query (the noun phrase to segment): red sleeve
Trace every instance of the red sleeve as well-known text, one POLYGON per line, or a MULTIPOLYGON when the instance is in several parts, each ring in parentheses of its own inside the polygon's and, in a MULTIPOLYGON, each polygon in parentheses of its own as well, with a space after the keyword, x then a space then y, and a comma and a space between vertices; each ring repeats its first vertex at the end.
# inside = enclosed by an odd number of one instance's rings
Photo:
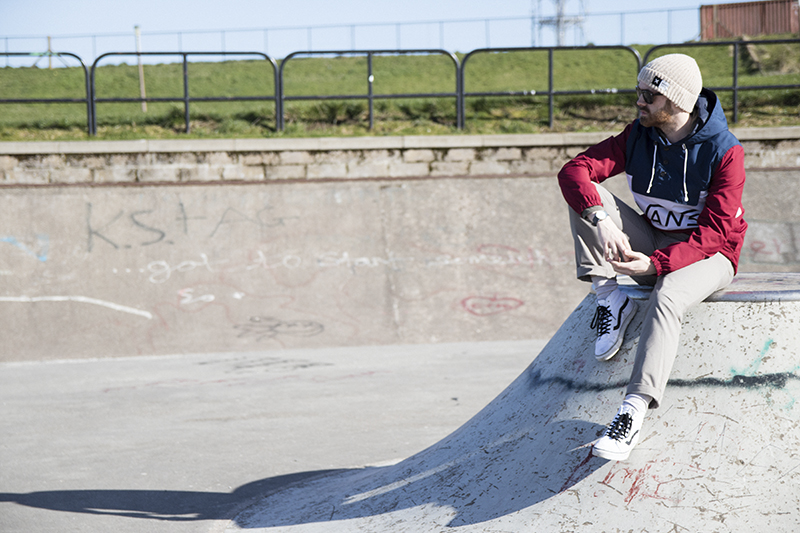
POLYGON ((611 137, 591 147, 577 156, 565 165, 558 174, 558 182, 565 200, 572 209, 579 214, 589 207, 602 205, 601 199, 592 183, 600 183, 606 179, 624 171, 626 159, 626 144, 633 124, 629 124, 621 134, 611 137))
POLYGON ((745 181, 744 158, 744 151, 741 145, 736 145, 726 152, 712 178, 705 206, 698 218, 698 226, 692 233, 688 241, 674 244, 655 252, 651 257, 659 276, 674 271, 720 252, 730 255, 743 238, 743 211, 741 199, 745 181))

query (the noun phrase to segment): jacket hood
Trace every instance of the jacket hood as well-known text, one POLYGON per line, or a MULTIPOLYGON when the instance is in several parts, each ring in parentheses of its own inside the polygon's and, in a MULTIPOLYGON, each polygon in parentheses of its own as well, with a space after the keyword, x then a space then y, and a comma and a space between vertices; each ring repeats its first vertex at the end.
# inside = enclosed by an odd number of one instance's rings
POLYGON ((686 140, 687 144, 694 144, 703 142, 723 132, 728 130, 728 123, 717 96, 713 91, 703 88, 696 104, 698 111, 698 123, 693 133, 686 140))

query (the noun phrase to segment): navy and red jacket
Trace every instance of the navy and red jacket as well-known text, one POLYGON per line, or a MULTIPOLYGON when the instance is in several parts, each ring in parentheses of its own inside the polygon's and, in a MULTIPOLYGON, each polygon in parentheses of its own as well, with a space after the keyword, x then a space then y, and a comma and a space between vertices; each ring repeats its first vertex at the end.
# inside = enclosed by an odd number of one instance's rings
POLYGON ((715 94, 704 88, 697 103, 698 116, 693 133, 678 143, 670 144, 656 128, 642 126, 638 119, 627 126, 621 134, 611 137, 580 154, 564 166, 558 175, 559 185, 569 206, 579 214, 590 207, 602 205, 600 197, 592 182, 601 183, 608 178, 625 172, 634 199, 648 221, 659 230, 690 233, 689 239, 655 251, 650 258, 660 276, 719 253, 728 258, 736 271, 747 225, 743 218, 742 194, 745 181, 744 152, 740 143, 729 130, 726 118, 715 94))

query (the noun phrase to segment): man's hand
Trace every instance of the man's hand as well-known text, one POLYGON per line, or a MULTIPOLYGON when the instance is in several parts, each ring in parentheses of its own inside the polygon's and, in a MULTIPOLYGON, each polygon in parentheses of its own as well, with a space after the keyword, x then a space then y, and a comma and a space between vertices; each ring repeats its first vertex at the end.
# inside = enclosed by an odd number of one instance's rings
POLYGON ((608 261, 617 273, 632 276, 655 275, 657 272, 655 266, 647 255, 633 251, 626 251, 620 261, 612 260, 608 261))
POLYGON ((625 253, 631 251, 629 240, 626 234, 620 230, 610 218, 606 218, 597 224, 599 238, 604 250, 605 259, 609 261, 622 261, 625 253))

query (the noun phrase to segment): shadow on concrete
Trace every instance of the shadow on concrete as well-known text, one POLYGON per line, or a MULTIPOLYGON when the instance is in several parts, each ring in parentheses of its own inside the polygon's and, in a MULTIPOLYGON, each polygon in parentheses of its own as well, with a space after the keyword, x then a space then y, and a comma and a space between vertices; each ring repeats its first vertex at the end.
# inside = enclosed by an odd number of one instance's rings
MULTIPOLYGON (((368 518, 394 511, 425 505, 448 510, 452 517, 448 525, 452 527, 483 522, 526 508, 570 488, 605 464, 604 460, 591 457, 589 447, 557 456, 562 460, 554 460, 555 455, 534 448, 537 438, 526 432, 490 449, 483 448, 457 460, 433 466, 425 473, 406 476, 403 471, 410 467, 403 462, 390 466, 359 469, 304 472, 265 479, 246 484, 229 493, 161 490, 70 490, 23 493, 0 493, 0 502, 9 502, 38 509, 103 516, 113 516, 171 522, 184 522, 210 520, 231 520, 246 506, 271 495, 286 494, 295 501, 325 501, 319 513, 300 513, 291 505, 266 506, 271 510, 257 519, 236 523, 242 528, 263 528, 368 518), (515 456, 529 458, 501 476, 479 479, 464 476, 465 472, 493 472, 492 463, 507 461, 509 452, 515 456), (353 478, 366 480, 366 484, 357 483, 359 494, 339 491, 343 484, 352 490, 353 478), (387 478, 407 481, 397 486, 380 486, 387 478), (407 491, 427 494, 425 501, 407 497, 407 491), (524 494, 509 501, 503 501, 508 494, 524 494), (480 492, 473 492, 475 487, 481 488, 480 492)), ((603 427, 596 424, 572 420, 550 423, 542 429, 555 442, 574 442, 576 438, 593 440, 603 427)))
POLYGON ((266 529, 311 524, 340 523, 345 531, 350 531, 347 521, 376 530, 391 530, 392 514, 399 512, 406 519, 415 514, 438 515, 437 524, 446 527, 469 526, 500 518, 530 507, 571 489, 609 462, 592 457, 590 447, 579 444, 593 441, 605 426, 577 420, 561 420, 521 432, 487 446, 476 445, 473 451, 447 461, 420 464, 419 456, 428 455, 427 451, 393 466, 341 471, 296 484, 261 501, 235 518, 236 526, 246 529, 266 529), (554 443, 551 449, 541 449, 542 438, 554 443), (564 443, 571 443, 574 449, 564 451, 564 443))
POLYGON ((317 476, 334 473, 335 470, 297 473, 260 480, 242 486, 230 493, 160 490, 70 490, 34 492, 21 494, 9 493, 0 493, 0 502, 10 502, 29 507, 57 511, 95 515, 114 516, 164 521, 183 522, 209 520, 230 520, 243 505, 288 486, 317 476))

